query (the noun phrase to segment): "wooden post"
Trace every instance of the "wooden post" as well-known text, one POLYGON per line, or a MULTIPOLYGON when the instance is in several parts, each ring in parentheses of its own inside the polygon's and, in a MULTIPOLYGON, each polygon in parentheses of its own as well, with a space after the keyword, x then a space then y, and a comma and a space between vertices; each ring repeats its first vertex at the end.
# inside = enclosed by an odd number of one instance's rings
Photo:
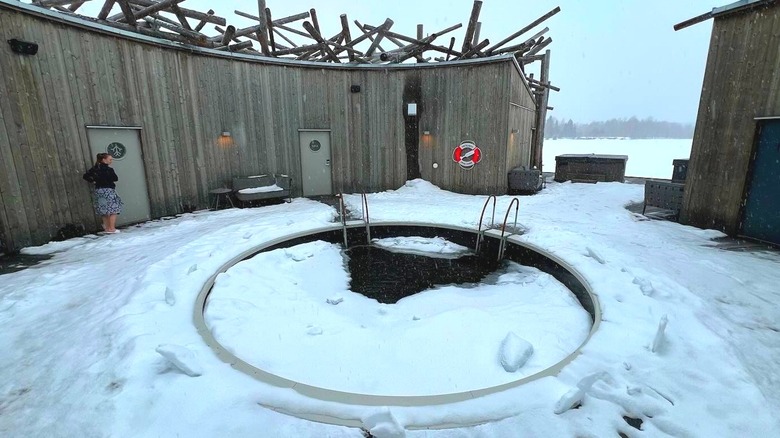
POLYGON ((497 54, 513 52, 520 51, 526 51, 531 48, 536 44, 536 40, 550 29, 546 27, 538 32, 533 36, 527 40, 520 44, 506 47, 493 51, 492 54, 497 54))
POLYGON ((130 6, 127 0, 116 0, 116 3, 118 3, 122 12, 126 22, 132 26, 136 26, 136 20, 134 16, 134 11, 130 6))
POLYGON ((271 53, 276 52, 276 46, 275 39, 273 31, 273 25, 271 12, 269 8, 264 9, 266 13, 267 27, 267 32, 268 34, 271 53))
MULTIPOLYGON (((223 26, 227 24, 224 18, 215 15, 212 10, 210 14, 179 7, 179 9, 184 16, 198 20, 204 20, 210 23, 223 26)), ((149 7, 159 4, 155 1, 151 0, 129 0, 129 3, 149 7)), ((140 18, 137 14, 135 18, 140 18)))
MULTIPOLYGON (((159 2, 152 2, 153 4, 140 10, 141 11, 136 11, 133 15, 135 19, 141 19, 147 16, 160 11, 164 9, 168 9, 171 5, 172 6, 185 0, 163 0, 159 2)), ((128 20, 123 19, 117 20, 121 22, 128 20)))
MULTIPOLYGON (((453 56, 461 56, 461 53, 446 47, 434 45, 427 43, 426 46, 428 50, 435 50, 444 53, 448 53, 453 56)), ((412 44, 421 44, 422 41, 389 31, 384 34, 412 44)), ((462 24, 457 24, 431 35, 433 35, 438 37, 462 27, 462 24)), ((378 28, 369 25, 361 26, 356 20, 356 24, 363 30, 364 29, 372 31, 376 31, 378 28)))
POLYGON ((528 55, 534 55, 550 44, 552 43, 552 38, 548 38, 536 45, 526 54, 528 55))
POLYGON ((370 57, 379 46, 380 43, 384 36, 386 31, 390 29, 394 23, 391 19, 388 18, 383 25, 380 26, 381 29, 369 48, 365 53, 365 56, 370 57))
POLYGON ((508 42, 512 40, 521 35, 552 16, 560 12, 560 6, 555 8, 536 20, 513 34, 498 43, 486 50, 486 53, 489 57, 493 51, 499 48, 508 42))
POLYGON ((331 48, 324 39, 321 35, 311 23, 306 20, 303 24, 304 27, 312 36, 319 44, 320 50, 326 53, 327 57, 328 57, 337 63, 341 62, 331 48))
MULTIPOLYGON (((309 17, 309 12, 305 12, 281 18, 273 21, 274 26, 277 26, 293 22, 299 20, 304 19, 309 17)), ((234 14, 253 20, 258 21, 261 19, 258 17, 238 10, 234 10, 234 14)))
POLYGON ((284 30, 307 38, 311 38, 311 36, 310 35, 306 33, 290 27, 283 25, 275 24, 275 28, 283 29, 284 30))
POLYGON ((90 0, 88 0, 82 0, 71 3, 70 5, 67 9, 71 12, 76 12, 85 2, 90 0))
POLYGON ((165 28, 171 30, 191 39, 195 42, 201 43, 206 40, 206 36, 197 32, 193 30, 188 30, 182 27, 175 24, 172 24, 161 17, 156 17, 148 16, 143 18, 143 20, 150 24, 159 28, 165 28))
POLYGON ((481 8, 482 4, 482 0, 475 0, 474 3, 464 39, 463 45, 461 51, 464 53, 468 51, 471 46, 471 42, 474 37, 475 28, 478 21, 481 8))
POLYGON ((321 30, 320 29, 316 12, 316 10, 312 8, 309 12, 311 18, 311 22, 314 27, 317 31, 317 32, 321 34, 321 30))
MULTIPOLYGON (((417 40, 422 40, 424 36, 424 31, 423 24, 417 24, 417 40)), ((423 58, 422 54, 421 54, 416 57, 416 59, 417 63, 421 63, 424 62, 424 58, 423 58)))
MULTIPOLYGON (((340 14, 340 18, 342 29, 342 34, 344 38, 344 44, 349 46, 352 40, 349 28, 348 21, 346 14, 340 14)), ((355 62, 355 56, 353 52, 349 50, 348 54, 348 58, 350 62, 355 62)))
POLYGON ((365 26, 366 30, 356 19, 355 23, 358 27, 364 34, 354 40, 347 46, 353 47, 363 41, 370 38, 375 34, 380 31, 382 26, 377 27, 373 28, 367 25, 365 26))
POLYGON ((113 7, 115 2, 115 0, 106 0, 101 10, 97 16, 98 20, 105 20, 113 7))
POLYGON ((489 41, 487 38, 477 45, 470 48, 467 52, 462 55, 459 59, 468 59, 475 55, 489 44, 489 41))
MULTIPOLYGON (((537 169, 542 170, 542 154, 543 148, 545 127, 550 88, 544 88, 543 92, 537 96, 537 120, 535 134, 536 138, 534 143, 532 159, 532 163, 537 169)), ((547 50, 541 62, 540 75, 540 82, 546 85, 549 81, 550 50, 547 50)))
POLYGON ((284 34, 280 33, 282 32, 275 27, 273 29, 274 34, 275 33, 293 47, 298 47, 296 43, 295 43, 284 35, 284 34))
POLYGON ((225 31, 223 35, 222 34, 221 45, 225 46, 229 45, 233 38, 236 32, 236 28, 234 26, 230 25, 225 29, 225 31))
POLYGON ((445 61, 449 61, 450 57, 450 53, 452 50, 455 43, 455 37, 451 37, 449 47, 446 54, 446 58, 445 61))
MULTIPOLYGON (((366 25, 362 25, 358 20, 354 20, 354 22, 361 31, 371 42, 373 46, 375 39, 374 34, 378 34, 382 32, 382 26, 368 30, 370 26, 366 25)), ((378 49, 383 52, 386 51, 378 44, 378 49)))
POLYGON ((252 41, 244 41, 239 43, 230 45, 224 45, 216 48, 216 50, 233 52, 238 51, 252 47, 252 41))
POLYGON ((266 0, 258 0, 258 5, 259 17, 258 15, 259 26, 257 29, 256 35, 261 47, 261 51, 264 55, 269 56, 270 54, 268 43, 267 20, 265 15, 266 13, 266 0))
MULTIPOLYGON (((203 29, 203 27, 209 22, 205 20, 201 20, 197 26, 195 27, 194 31, 199 32, 203 29)), ((210 9, 207 13, 207 15, 211 16, 215 14, 214 10, 210 9)))
POLYGON ((171 8, 171 12, 173 12, 184 29, 189 30, 193 30, 187 20, 186 16, 184 14, 178 6, 179 5, 172 5, 171 8))
POLYGON ((482 23, 477 21, 476 25, 473 38, 470 45, 474 46, 478 44, 481 30, 482 23))

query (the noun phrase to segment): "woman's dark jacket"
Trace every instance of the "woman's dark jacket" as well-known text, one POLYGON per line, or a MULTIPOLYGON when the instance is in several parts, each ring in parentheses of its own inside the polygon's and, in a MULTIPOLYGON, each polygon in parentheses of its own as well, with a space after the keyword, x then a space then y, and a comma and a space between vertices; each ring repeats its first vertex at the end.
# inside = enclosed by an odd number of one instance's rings
POLYGON ((118 177, 113 169, 106 164, 102 163, 93 167, 82 176, 84 180, 94 183, 96 188, 115 188, 115 182, 118 181, 118 177))

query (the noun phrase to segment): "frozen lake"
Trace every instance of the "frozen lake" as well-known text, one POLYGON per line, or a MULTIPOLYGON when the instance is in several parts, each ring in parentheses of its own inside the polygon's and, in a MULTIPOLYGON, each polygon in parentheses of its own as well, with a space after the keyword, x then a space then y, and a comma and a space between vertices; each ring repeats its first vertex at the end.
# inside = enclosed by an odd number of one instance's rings
POLYGON ((674 159, 687 159, 690 155, 692 139, 636 139, 632 140, 606 139, 546 139, 544 143, 543 158, 543 172, 555 172, 555 157, 564 154, 600 154, 625 155, 629 156, 626 169, 626 176, 671 179, 674 159))

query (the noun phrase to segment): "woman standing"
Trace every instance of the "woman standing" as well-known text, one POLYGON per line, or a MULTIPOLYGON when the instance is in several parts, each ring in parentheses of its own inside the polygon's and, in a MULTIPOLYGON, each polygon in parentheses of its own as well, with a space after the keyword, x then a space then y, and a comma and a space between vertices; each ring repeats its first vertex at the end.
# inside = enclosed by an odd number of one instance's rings
POLYGON ((102 225, 105 232, 113 234, 120 232, 115 228, 116 218, 121 212, 123 204, 120 198, 115 191, 115 182, 119 180, 115 172, 110 166, 114 158, 109 153, 98 153, 96 159, 96 164, 83 175, 83 179, 94 184, 95 188, 95 195, 94 204, 96 213, 102 217, 102 225))

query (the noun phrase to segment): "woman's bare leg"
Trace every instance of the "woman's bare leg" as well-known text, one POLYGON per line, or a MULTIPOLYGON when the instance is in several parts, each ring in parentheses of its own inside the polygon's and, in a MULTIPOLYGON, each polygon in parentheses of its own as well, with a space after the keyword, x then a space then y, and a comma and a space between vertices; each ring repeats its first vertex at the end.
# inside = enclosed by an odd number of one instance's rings
POLYGON ((108 216, 108 231, 112 232, 116 230, 115 226, 117 215, 113 214, 108 216))
POLYGON ((104 231, 108 231, 109 229, 109 216, 107 215, 103 215, 105 216, 101 216, 102 222, 102 227, 104 231))

